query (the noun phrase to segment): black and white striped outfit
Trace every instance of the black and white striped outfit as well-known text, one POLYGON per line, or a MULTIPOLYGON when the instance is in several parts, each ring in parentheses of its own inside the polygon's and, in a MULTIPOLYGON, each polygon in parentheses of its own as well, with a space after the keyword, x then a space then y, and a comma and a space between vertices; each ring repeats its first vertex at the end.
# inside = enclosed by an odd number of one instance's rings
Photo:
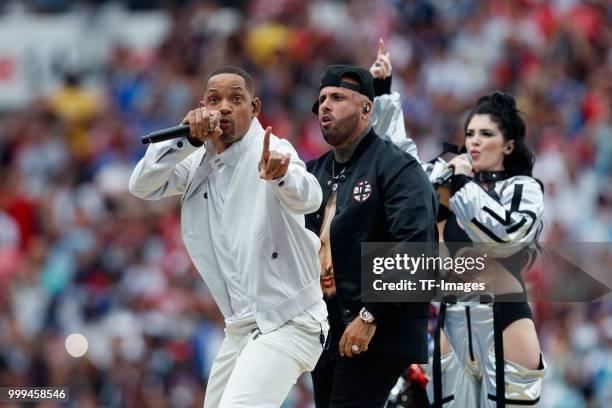
MULTIPOLYGON (((543 191, 538 181, 531 177, 521 175, 509 178, 505 178, 501 172, 489 172, 490 178, 498 180, 482 180, 489 184, 489 191, 485 190, 480 184, 466 176, 454 176, 452 182, 453 193, 449 201, 450 206, 460 225, 472 242, 489 242, 504 243, 533 242, 540 224, 543 211, 543 191)), ((476 173, 476 179, 480 173, 476 173)))
MULTIPOLYGON (((542 359, 538 370, 530 370, 503 358, 503 330, 513 322, 522 318, 533 319, 526 297, 526 289, 519 271, 515 268, 507 268, 517 279, 523 289, 524 301, 507 303, 498 301, 504 297, 496 294, 494 302, 483 303, 457 302, 453 304, 441 303, 433 363, 434 380, 428 383, 428 395, 431 406, 444 408, 538 406, 546 363, 542 359), (439 332, 443 327, 454 352, 440 357, 439 332)), ((536 179, 526 176, 507 177, 501 172, 475 173, 474 178, 460 175, 452 177, 452 195, 449 201, 452 212, 448 214, 443 235, 445 242, 470 242, 487 243, 489 250, 502 265, 512 258, 512 264, 516 266, 517 257, 524 257, 530 251, 522 251, 519 242, 527 246, 534 246, 541 225, 544 206, 542 188, 536 179)), ((373 122, 385 117, 387 126, 395 131, 378 133, 418 159, 433 183, 446 168, 446 162, 439 158, 428 164, 420 161, 416 144, 403 130, 404 122, 399 95, 389 92, 376 98, 373 122)), ((519 265, 526 265, 530 260, 520 258, 519 265)))
MULTIPOLYGON (((464 302, 441 303, 433 363, 434 380, 427 389, 434 407, 462 407, 466 406, 485 407, 536 406, 539 402, 545 365, 543 359, 538 370, 530 370, 503 358, 503 330, 514 321, 524 318, 532 318, 531 311, 527 302, 525 285, 518 269, 508 268, 522 286, 524 300, 519 302, 501 302, 503 294, 482 303, 464 302), (443 328, 454 351, 440 357, 439 332, 443 328)), ((503 172, 475 173, 474 179, 463 175, 452 176, 452 193, 449 203, 452 211, 447 220, 444 231, 445 242, 469 242, 488 243, 494 256, 503 266, 510 258, 523 257, 518 260, 519 265, 524 266, 530 261, 525 256, 530 251, 519 251, 521 245, 508 245, 522 243, 526 246, 534 245, 541 222, 543 210, 543 190, 536 179, 526 176, 518 176, 507 178, 503 172)))

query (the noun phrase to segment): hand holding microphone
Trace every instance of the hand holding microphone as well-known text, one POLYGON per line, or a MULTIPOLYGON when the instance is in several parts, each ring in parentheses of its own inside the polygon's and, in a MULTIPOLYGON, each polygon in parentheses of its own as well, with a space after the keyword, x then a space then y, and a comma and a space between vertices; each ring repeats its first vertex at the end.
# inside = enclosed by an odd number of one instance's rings
POLYGON ((204 107, 200 107, 189 112, 182 122, 183 125, 189 125, 189 135, 191 138, 202 142, 219 137, 222 133, 220 126, 220 119, 221 115, 219 111, 215 110, 209 110, 204 107))
POLYGON ((448 183, 453 175, 458 174, 468 175, 472 169, 472 156, 468 153, 464 153, 453 158, 447 165, 447 169, 438 176, 434 183, 435 186, 440 186, 448 183))
POLYGON ((221 113, 216 110, 209 110, 203 107, 200 107, 189 112, 182 122, 181 125, 149 133, 141 138, 142 144, 155 143, 182 137, 190 137, 191 139, 203 142, 210 139, 218 138, 222 133, 220 126, 221 113))

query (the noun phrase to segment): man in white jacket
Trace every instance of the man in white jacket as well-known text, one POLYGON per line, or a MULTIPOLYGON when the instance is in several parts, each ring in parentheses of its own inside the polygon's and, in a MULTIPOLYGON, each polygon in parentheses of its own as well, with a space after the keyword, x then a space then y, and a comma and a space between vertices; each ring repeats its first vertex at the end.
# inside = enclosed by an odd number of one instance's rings
POLYGON ((134 170, 129 185, 131 193, 143 199, 154 200, 182 193, 181 225, 183 241, 197 269, 207 284, 226 321, 225 338, 213 365, 205 394, 204 407, 279 407, 291 388, 302 373, 313 369, 322 351, 328 329, 327 312, 319 282, 320 269, 318 255, 320 242, 317 236, 305 228, 304 215, 319 209, 322 198, 321 188, 315 177, 309 174, 290 143, 271 135, 271 128, 263 129, 257 118, 262 103, 254 94, 254 84, 249 74, 237 67, 223 67, 212 72, 207 78, 204 96, 198 108, 189 112, 182 123, 190 125, 190 136, 151 145, 134 170))

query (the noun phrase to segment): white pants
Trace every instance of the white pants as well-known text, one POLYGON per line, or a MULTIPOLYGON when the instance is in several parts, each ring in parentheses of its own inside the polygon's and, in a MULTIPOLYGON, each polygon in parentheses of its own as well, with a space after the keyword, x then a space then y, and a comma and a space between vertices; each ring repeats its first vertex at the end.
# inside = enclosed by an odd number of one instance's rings
POLYGON ((260 335, 253 317, 229 323, 225 330, 225 337, 218 354, 213 363, 204 400, 204 408, 230 407, 235 408, 276 407, 280 406, 299 377, 304 372, 313 370, 323 350, 320 340, 321 328, 326 338, 329 330, 327 321, 318 322, 310 313, 304 312, 274 331, 260 335))

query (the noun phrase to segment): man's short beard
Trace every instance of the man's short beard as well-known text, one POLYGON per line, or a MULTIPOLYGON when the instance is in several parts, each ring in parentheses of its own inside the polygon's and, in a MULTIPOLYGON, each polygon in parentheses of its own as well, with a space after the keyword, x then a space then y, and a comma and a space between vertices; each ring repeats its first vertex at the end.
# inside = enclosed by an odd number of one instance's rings
POLYGON ((352 135, 359 124, 359 112, 355 112, 355 113, 343 119, 337 120, 335 124, 328 129, 321 128, 323 136, 327 143, 333 146, 337 146, 343 144, 352 135))

